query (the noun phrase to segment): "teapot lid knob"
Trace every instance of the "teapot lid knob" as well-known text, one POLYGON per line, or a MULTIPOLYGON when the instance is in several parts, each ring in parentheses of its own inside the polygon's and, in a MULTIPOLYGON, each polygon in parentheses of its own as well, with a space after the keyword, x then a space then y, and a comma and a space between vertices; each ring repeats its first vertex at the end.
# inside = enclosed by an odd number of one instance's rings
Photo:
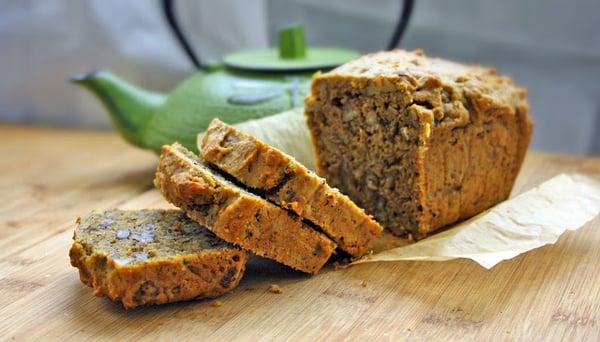
POLYGON ((284 59, 297 59, 306 57, 306 43, 305 39, 304 30, 302 26, 297 25, 293 25, 282 29, 279 33, 279 42, 278 46, 279 50, 279 58, 284 59))

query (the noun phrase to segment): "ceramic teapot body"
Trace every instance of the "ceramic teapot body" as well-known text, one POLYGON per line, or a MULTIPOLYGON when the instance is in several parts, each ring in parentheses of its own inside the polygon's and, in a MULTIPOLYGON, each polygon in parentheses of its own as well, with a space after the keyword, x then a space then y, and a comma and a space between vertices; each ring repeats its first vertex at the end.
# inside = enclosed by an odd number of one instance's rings
POLYGON ((218 117, 227 122, 233 124, 276 114, 301 105, 309 87, 312 73, 293 73, 287 74, 247 72, 230 70, 223 67, 216 67, 206 70, 200 71, 180 84, 168 95, 150 92, 131 85, 108 71, 94 72, 72 78, 73 81, 84 86, 97 96, 106 107, 116 128, 132 144, 158 152, 162 145, 178 141, 189 149, 196 150, 195 138, 198 133, 204 131, 214 117, 218 117))

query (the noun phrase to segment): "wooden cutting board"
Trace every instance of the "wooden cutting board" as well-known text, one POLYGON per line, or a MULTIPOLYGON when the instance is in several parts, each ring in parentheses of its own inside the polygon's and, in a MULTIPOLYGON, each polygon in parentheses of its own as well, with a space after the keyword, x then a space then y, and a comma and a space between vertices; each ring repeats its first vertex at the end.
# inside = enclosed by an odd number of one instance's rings
MULTIPOLYGON (((213 306, 211 301, 199 301, 126 311, 104 298, 93 298, 91 290, 79 282, 77 271, 69 265, 68 255, 75 218, 94 209, 169 207, 151 185, 157 156, 132 148, 112 133, 33 128, 1 125, 0 196, 0 340, 81 339, 140 339, 251 340, 259 339, 330 340, 400 339, 429 340, 465 339, 476 340, 536 340, 541 339, 600 340, 600 219, 596 218, 578 231, 566 233, 557 244, 540 248, 486 270, 471 261, 381 263, 360 265, 338 270, 328 269, 313 278, 268 261, 253 260, 238 290, 219 299, 222 306, 213 306), (284 290, 281 294, 268 293, 269 284, 277 284, 284 290)), ((514 192, 522 192, 562 172, 579 172, 600 177, 600 159, 529 152, 514 192)))

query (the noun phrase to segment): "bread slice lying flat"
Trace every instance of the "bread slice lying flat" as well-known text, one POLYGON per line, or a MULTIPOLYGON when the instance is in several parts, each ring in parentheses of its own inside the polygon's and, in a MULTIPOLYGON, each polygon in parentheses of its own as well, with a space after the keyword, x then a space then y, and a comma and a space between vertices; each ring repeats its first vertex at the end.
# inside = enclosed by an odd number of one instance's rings
POLYGON ((340 248, 356 258, 371 250, 372 241, 382 233, 383 229, 371 216, 367 214, 346 196, 334 188, 329 186, 324 179, 311 172, 292 157, 275 148, 264 143, 256 138, 218 120, 214 119, 205 132, 201 148, 201 157, 233 177, 240 182, 262 196, 310 221, 318 226, 337 243, 340 248))
POLYGON ((310 273, 318 272, 335 250, 336 244, 323 234, 311 228, 297 216, 245 190, 221 176, 218 171, 213 170, 191 152, 178 144, 163 146, 154 182, 166 199, 186 212, 189 217, 206 226, 219 237, 254 253, 277 261, 298 270, 310 273))
POLYGON ((110 210, 103 212, 94 212, 78 220, 74 235, 74 242, 70 250, 71 265, 79 269, 81 281, 94 289, 95 296, 106 296, 115 301, 121 302, 125 308, 133 308, 144 305, 159 304, 193 299, 200 297, 215 297, 230 291, 236 287, 243 275, 247 259, 246 252, 218 238, 206 228, 191 220, 183 212, 176 210, 144 210, 132 211, 110 210))

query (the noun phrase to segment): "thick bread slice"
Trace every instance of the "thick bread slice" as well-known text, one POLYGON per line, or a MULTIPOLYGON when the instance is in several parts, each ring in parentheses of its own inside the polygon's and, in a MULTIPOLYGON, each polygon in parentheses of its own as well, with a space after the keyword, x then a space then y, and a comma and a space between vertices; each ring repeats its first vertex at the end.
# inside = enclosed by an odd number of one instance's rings
POLYGON ((193 219, 206 226, 218 236, 258 255, 273 259, 295 269, 310 273, 317 273, 335 250, 336 244, 323 234, 309 227, 297 216, 243 189, 222 177, 217 171, 211 169, 196 156, 179 144, 163 146, 161 155, 155 178, 155 185, 170 202, 184 210, 193 219))
POLYGON ((212 232, 188 218, 183 212, 176 210, 144 210, 132 211, 111 210, 100 213, 94 212, 85 217, 79 219, 73 238, 74 242, 70 250, 71 265, 79 269, 81 282, 93 288, 95 296, 107 296, 113 300, 121 302, 125 308, 133 308, 144 305, 168 303, 202 297, 215 297, 230 291, 236 287, 243 275, 247 259, 246 252, 217 238, 212 232))
POLYGON ((292 211, 317 225, 345 251, 355 257, 360 257, 371 249, 372 241, 382 233, 383 228, 345 195, 328 185, 325 180, 309 170, 298 162, 294 158, 271 146, 214 118, 209 126, 202 141, 201 156, 204 160, 214 165, 273 202, 292 211))

